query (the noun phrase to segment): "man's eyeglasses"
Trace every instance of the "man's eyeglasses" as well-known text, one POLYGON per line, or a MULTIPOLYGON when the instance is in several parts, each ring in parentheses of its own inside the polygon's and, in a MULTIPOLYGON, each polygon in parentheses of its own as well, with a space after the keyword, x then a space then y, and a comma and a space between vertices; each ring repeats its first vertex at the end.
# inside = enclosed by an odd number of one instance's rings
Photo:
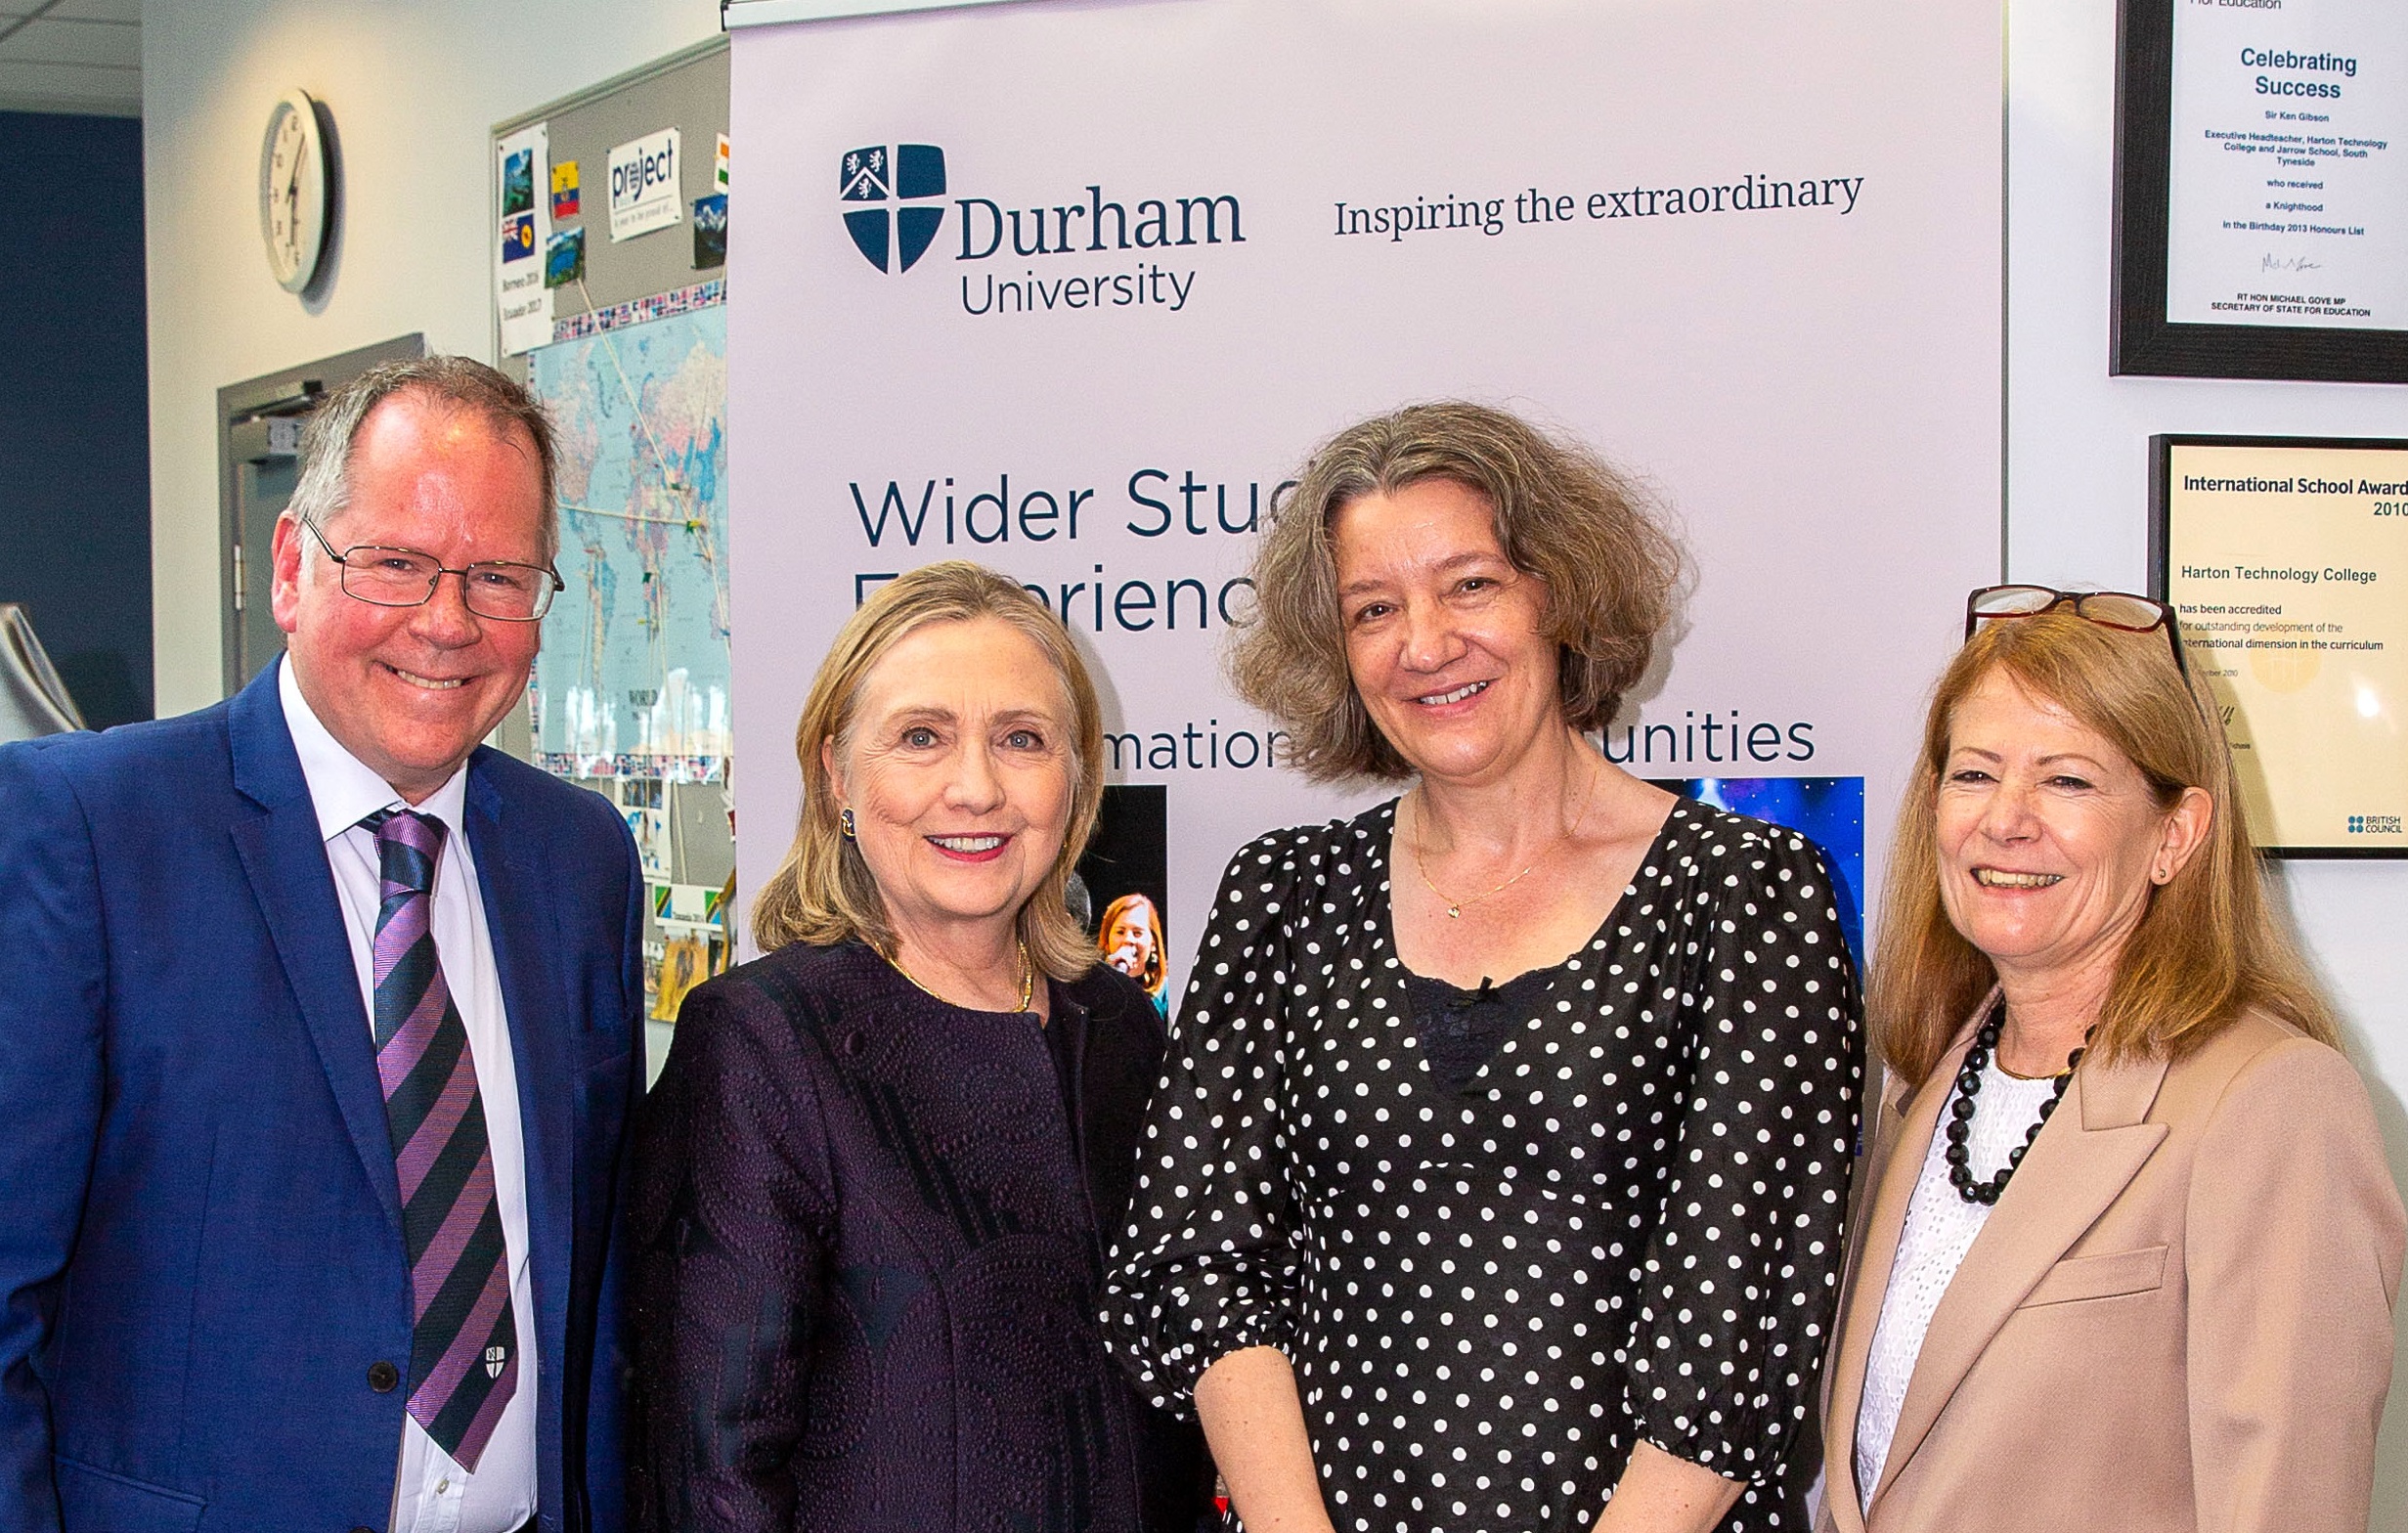
POLYGON ((402 607, 421 605, 431 598, 442 575, 460 576, 464 605, 479 617, 507 622, 532 622, 542 619, 564 583, 554 568, 508 561, 479 561, 460 570, 445 567, 431 554, 409 548, 362 544, 337 551, 311 519, 299 518, 339 567, 341 589, 351 597, 381 606, 402 607))
POLYGON ((2134 634, 2162 630, 2167 634, 2176 667, 2187 680, 2188 673, 2177 618, 2168 603, 2123 591, 2071 592, 2035 585, 2002 585, 1975 590, 1967 598, 1965 635, 1970 640, 1982 622, 2032 616, 2069 606, 2078 617, 2108 628, 2134 634))

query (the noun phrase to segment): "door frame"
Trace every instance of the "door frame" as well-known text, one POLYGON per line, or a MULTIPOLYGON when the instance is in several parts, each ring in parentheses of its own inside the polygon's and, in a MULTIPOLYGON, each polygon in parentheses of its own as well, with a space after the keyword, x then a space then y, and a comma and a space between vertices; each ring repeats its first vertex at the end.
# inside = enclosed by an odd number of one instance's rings
MULTIPOLYGON (((217 392, 216 423, 220 488, 220 586, 222 687, 229 697, 247 679, 241 675, 242 575, 246 559, 269 557, 268 550, 243 548, 240 497, 241 470, 244 464, 268 460, 248 440, 268 421, 305 420, 327 396, 381 362, 417 359, 426 355, 423 333, 414 333, 288 368, 222 387, 217 392)), ((269 448, 268 456, 283 456, 279 448, 269 448)))

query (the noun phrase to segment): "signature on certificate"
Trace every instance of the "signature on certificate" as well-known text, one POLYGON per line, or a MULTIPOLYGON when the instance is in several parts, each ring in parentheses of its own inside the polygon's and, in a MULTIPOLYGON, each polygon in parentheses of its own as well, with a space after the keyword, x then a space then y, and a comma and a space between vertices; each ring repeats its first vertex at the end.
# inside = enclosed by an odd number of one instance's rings
POLYGON ((2303 256, 2280 256, 2272 254, 2266 254, 2261 257, 2261 272, 2307 272, 2321 269, 2321 264, 2303 256))

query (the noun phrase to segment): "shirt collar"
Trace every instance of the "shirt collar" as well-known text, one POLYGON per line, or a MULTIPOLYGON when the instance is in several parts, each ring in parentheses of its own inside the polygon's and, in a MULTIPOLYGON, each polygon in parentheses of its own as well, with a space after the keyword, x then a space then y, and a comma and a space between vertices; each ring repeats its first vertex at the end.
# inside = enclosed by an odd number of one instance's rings
MULTIPOLYGON (((278 688, 285 719, 325 841, 334 840, 379 810, 411 808, 380 775, 358 760, 324 726, 301 693, 287 659, 280 657, 278 688)), ((455 838, 462 828, 467 766, 464 763, 433 795, 414 809, 442 821, 455 838)))

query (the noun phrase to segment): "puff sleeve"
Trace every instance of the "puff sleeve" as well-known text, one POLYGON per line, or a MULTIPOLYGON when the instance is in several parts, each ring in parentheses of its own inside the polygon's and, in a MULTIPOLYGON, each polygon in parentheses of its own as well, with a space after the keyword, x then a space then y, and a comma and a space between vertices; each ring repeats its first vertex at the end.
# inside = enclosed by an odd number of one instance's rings
POLYGON ((1293 1335, 1299 1273, 1288 1110, 1290 965, 1299 899, 1308 894, 1302 839, 1271 835, 1243 848, 1229 865, 1201 941, 1187 994, 1171 1029, 1162 1078, 1147 1113, 1129 1228, 1114 1252, 1105 1296, 1107 1336, 1133 1378, 1158 1406, 1191 1415, 1193 1384, 1205 1368, 1224 1355, 1253 1345, 1287 1346, 1293 1335))
POLYGON ((1675 1161, 1661 1220, 1642 1255, 1625 1406, 1639 1433, 1668 1452, 1736 1480, 1763 1479, 1781 1464, 1804 1424, 1835 1303, 1862 1078, 1861 1005, 1829 877, 1815 848, 1785 831, 1713 836, 1691 854, 1708 861, 1681 912, 1684 965, 1676 1019, 1664 1041, 1690 1050, 1689 1090, 1679 1117, 1675 1161))

